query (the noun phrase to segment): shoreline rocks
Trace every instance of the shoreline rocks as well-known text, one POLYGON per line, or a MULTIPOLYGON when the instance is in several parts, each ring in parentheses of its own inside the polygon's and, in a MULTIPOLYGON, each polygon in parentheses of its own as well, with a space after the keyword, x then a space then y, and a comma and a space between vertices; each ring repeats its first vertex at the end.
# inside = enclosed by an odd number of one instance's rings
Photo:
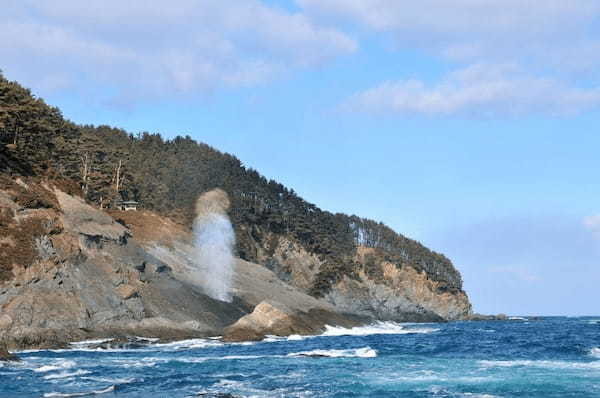
POLYGON ((0 344, 0 362, 18 362, 21 360, 16 355, 9 352, 7 348, 6 344, 0 344))
POLYGON ((356 319, 352 319, 336 313, 323 309, 314 308, 307 311, 307 312, 289 307, 280 303, 269 301, 264 301, 255 307, 253 312, 243 317, 233 324, 225 329, 222 340, 226 342, 255 341, 262 340, 268 335, 284 336, 297 335, 315 335, 323 332, 326 325, 350 327, 362 324, 356 319))

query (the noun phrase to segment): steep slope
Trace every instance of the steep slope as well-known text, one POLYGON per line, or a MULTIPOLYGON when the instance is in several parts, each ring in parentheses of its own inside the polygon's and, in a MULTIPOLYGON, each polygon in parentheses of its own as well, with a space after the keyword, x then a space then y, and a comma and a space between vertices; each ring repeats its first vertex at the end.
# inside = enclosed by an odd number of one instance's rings
MULTIPOLYGON (((143 133, 134 136, 122 130, 104 126, 79 126, 63 119, 58 109, 50 107, 18 84, 0 76, 0 173, 9 176, 35 176, 62 184, 69 193, 79 190, 87 203, 104 208, 112 205, 117 197, 139 200, 144 208, 160 214, 189 229, 192 223, 194 202, 200 193, 216 187, 224 189, 232 200, 231 216, 237 239, 237 254, 244 260, 266 266, 282 281, 305 293, 328 302, 339 311, 380 319, 407 320, 460 319, 471 313, 471 307, 462 286, 461 276, 449 259, 398 233, 381 223, 358 217, 324 211, 300 198, 294 191, 243 166, 239 160, 187 137, 164 141, 158 134, 143 133)), ((180 249, 167 246, 161 248, 163 255, 174 255, 180 249)), ((24 264, 31 263, 33 251, 29 250, 20 260, 24 264)), ((14 237, 16 247, 28 246, 14 237)), ((162 254, 147 248, 155 256, 162 254)))
POLYGON ((225 327, 234 323, 265 300, 274 300, 295 309, 319 311, 320 318, 310 319, 313 331, 321 329, 325 323, 351 324, 335 314, 332 305, 309 296, 279 280, 273 273, 259 265, 239 260, 234 288, 235 298, 232 303, 217 301, 205 295, 188 269, 193 249, 189 244, 189 232, 169 220, 146 211, 134 229, 127 228, 119 214, 127 218, 128 214, 115 212, 118 222, 110 215, 85 203, 81 198, 64 193, 50 182, 30 178, 11 180, 3 177, 0 191, 2 271, 0 283, 0 340, 12 347, 54 347, 64 345, 69 341, 94 337, 143 336, 173 339, 221 335, 225 327), (157 225, 162 225, 160 234, 148 234, 157 225))

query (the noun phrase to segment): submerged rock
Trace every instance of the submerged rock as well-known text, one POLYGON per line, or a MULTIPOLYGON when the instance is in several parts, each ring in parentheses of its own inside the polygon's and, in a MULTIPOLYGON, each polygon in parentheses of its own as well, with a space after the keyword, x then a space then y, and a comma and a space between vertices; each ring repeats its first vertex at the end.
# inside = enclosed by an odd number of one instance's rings
POLYGON ((466 320, 475 321, 504 321, 509 320, 508 316, 504 314, 490 315, 489 315, 474 313, 469 316, 466 320))
POLYGON ((112 339, 88 345, 87 348, 94 349, 134 349, 145 348, 153 343, 153 339, 149 339, 136 337, 120 337, 118 338, 112 339))

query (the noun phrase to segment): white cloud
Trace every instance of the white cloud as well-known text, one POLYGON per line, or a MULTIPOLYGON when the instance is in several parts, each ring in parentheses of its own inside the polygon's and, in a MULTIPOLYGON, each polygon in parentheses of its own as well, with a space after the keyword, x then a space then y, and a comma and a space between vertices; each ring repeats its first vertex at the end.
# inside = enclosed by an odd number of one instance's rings
POLYGON ((177 93, 207 92, 220 87, 251 85, 272 79, 292 69, 316 65, 338 56, 355 52, 358 43, 347 35, 333 28, 313 22, 304 15, 269 6, 258 0, 173 0, 166 2, 107 0, 76 1, 72 0, 6 0, 0 15, 0 51, 1 67, 12 76, 35 88, 40 81, 60 82, 60 86, 48 84, 48 88, 65 86, 65 76, 70 76, 71 85, 110 84, 122 90, 121 96, 136 101, 143 97, 177 93))
POLYGON ((600 106, 600 88, 573 88, 562 82, 552 78, 538 77, 526 74, 513 65, 492 65, 478 64, 453 72, 441 81, 431 85, 415 79, 399 81, 386 82, 378 86, 356 94, 344 104, 344 108, 351 110, 362 110, 372 112, 391 112, 405 114, 438 115, 453 115, 458 114, 481 117, 498 116, 517 116, 530 113, 560 115, 572 114, 600 106))
POLYGON ((359 109, 386 110, 407 113, 449 115, 458 113, 519 115, 531 112, 570 114, 596 107, 598 103, 598 89, 600 85, 600 37, 597 26, 600 19, 600 2, 596 0, 429 0, 407 1, 369 0, 295 0, 307 13, 317 19, 351 22, 366 32, 383 33, 391 38, 396 51, 407 49, 425 52, 465 70, 444 77, 430 86, 419 80, 398 79, 380 84, 355 96, 352 100, 359 109), (503 70, 476 76, 459 76, 477 70, 481 64, 490 65, 520 64, 521 72, 503 70), (579 88, 581 81, 594 88, 579 88))
POLYGON ((547 59, 553 55, 545 49, 568 51, 573 45, 584 46, 589 39, 587 33, 600 16, 600 2, 593 0, 449 0, 392 1, 384 0, 296 0, 310 14, 331 16, 352 21, 368 29, 381 32, 390 32, 398 44, 435 50, 438 54, 454 58, 465 58, 470 59, 480 57, 531 56, 532 52, 547 59))

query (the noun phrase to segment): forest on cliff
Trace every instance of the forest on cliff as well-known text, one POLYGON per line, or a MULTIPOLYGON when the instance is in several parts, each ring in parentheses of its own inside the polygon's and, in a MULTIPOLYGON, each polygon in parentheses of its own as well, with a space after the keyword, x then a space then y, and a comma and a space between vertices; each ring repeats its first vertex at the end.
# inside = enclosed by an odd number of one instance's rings
POLYGON ((318 296, 327 291, 331 285, 344 276, 355 277, 357 267, 362 267, 368 273, 380 272, 377 267, 369 268, 369 262, 357 266, 354 260, 357 246, 376 248, 379 256, 400 266, 405 264, 426 272, 429 278, 443 283, 444 289, 461 290, 463 281, 448 258, 394 231, 383 223, 355 216, 321 210, 278 182, 266 178, 253 169, 245 167, 235 156, 221 152, 188 136, 166 140, 158 134, 143 132, 135 134, 109 126, 78 125, 65 119, 59 109, 48 105, 19 84, 8 80, 0 74, 0 172, 6 175, 72 181, 72 185, 85 200, 99 207, 108 208, 118 199, 136 200, 144 207, 190 226, 193 220, 194 202, 200 193, 218 186, 228 192, 232 202, 230 215, 236 230, 238 256, 255 262, 253 244, 266 236, 264 232, 287 236, 299 242, 310 252, 319 256, 325 264, 311 293, 318 296))

